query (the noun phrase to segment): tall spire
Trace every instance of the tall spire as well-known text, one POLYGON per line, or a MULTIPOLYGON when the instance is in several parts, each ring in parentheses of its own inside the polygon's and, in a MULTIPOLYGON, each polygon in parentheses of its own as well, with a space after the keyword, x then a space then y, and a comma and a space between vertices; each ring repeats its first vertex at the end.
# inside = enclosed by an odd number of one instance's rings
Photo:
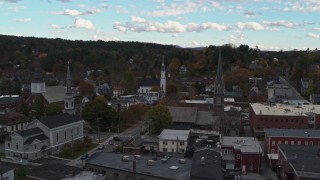
POLYGON ((219 49, 219 57, 218 61, 216 77, 215 76, 214 92, 216 94, 223 94, 224 92, 224 86, 223 71, 222 62, 221 53, 221 49, 219 49))
POLYGON ((160 84, 160 88, 163 92, 165 95, 166 91, 166 74, 164 60, 164 56, 162 56, 162 60, 161 75, 160 84))
POLYGON ((165 72, 165 67, 164 60, 164 56, 162 56, 162 63, 161 72, 165 72))
POLYGON ((36 60, 35 65, 35 70, 32 82, 43 82, 42 72, 41 69, 39 60, 36 60))
POLYGON ((68 60, 67 74, 66 84, 67 88, 67 92, 66 93, 68 94, 72 94, 71 89, 71 83, 70 68, 70 64, 68 60))

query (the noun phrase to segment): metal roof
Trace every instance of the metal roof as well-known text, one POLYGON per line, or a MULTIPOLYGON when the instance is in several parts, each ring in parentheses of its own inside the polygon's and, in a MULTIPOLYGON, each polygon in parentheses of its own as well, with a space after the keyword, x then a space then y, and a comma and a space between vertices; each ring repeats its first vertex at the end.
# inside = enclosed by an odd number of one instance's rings
POLYGON ((266 136, 280 136, 289 137, 287 136, 294 137, 319 137, 320 139, 320 130, 312 129, 281 129, 269 128, 265 128, 264 131, 266 136))

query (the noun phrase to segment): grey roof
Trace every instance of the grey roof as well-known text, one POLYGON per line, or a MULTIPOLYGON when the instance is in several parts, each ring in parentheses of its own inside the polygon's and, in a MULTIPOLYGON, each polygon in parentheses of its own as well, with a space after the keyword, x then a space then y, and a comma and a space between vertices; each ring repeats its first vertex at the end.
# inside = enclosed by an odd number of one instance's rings
POLYGON ((42 94, 49 104, 51 103, 64 101, 67 90, 67 88, 63 86, 59 85, 60 86, 50 86, 46 87, 46 92, 42 93, 42 94))
POLYGON ((159 137, 159 140, 177 140, 177 137, 179 141, 180 140, 187 141, 189 137, 190 131, 191 130, 178 130, 164 129, 158 137, 159 137))
POLYGON ((36 139, 40 140, 41 141, 48 139, 48 137, 43 134, 40 135, 28 138, 25 142, 27 144, 32 144, 32 142, 36 139))
POLYGON ((12 170, 14 170, 14 168, 13 167, 2 164, 1 165, 0 169, 1 167, 0 175, 1 173, 4 174, 12 170))
POLYGON ((320 137, 320 130, 312 129, 279 129, 271 128, 267 128, 265 129, 264 129, 266 137, 267 136, 275 136, 298 137, 320 137))
POLYGON ((40 119, 40 123, 41 122, 50 129, 62 126, 76 122, 81 121, 81 119, 77 116, 68 114, 64 113, 66 114, 62 114, 51 116, 43 117, 40 119))
POLYGON ((214 118, 212 112, 208 111, 198 111, 197 115, 197 119, 196 124, 199 125, 213 125, 214 122, 215 124, 214 118))
POLYGON ((142 79, 140 82, 139 86, 160 86, 160 79, 154 79, 148 78, 150 79, 142 79))
POLYGON ((290 145, 280 144, 279 147, 280 151, 282 151, 284 156, 286 157, 289 163, 292 167, 298 176, 311 177, 316 178, 320 178, 320 162, 319 147, 317 146, 292 145, 290 145))
POLYGON ((225 137, 221 138, 221 145, 224 146, 230 146, 234 148, 234 149, 238 149, 243 153, 251 153, 255 154, 258 153, 258 154, 262 154, 262 149, 257 139, 253 137, 233 137, 223 136, 225 137))
POLYGON ((36 127, 35 128, 27 129, 28 130, 17 131, 18 134, 23 137, 27 137, 43 133, 43 132, 40 128, 36 127))
POLYGON ((55 164, 47 163, 49 164, 44 164, 40 166, 37 166, 27 171, 27 177, 36 177, 37 179, 56 180, 60 180, 66 177, 71 175, 72 177, 78 174, 82 171, 81 169, 76 167, 70 166, 63 164, 55 164))
MULTIPOLYGON (((163 163, 159 160, 155 161, 155 165, 149 167, 146 162, 151 159, 155 156, 142 156, 140 160, 136 160, 136 174, 142 174, 147 175, 155 177, 161 177, 167 179, 176 179, 183 180, 188 179, 191 167, 191 163, 188 158, 186 164, 179 164, 178 158, 173 157, 165 163, 163 163), (174 170, 168 167, 176 166, 179 168, 174 170)), ((96 165, 100 167, 105 167, 119 170, 132 172, 133 162, 134 158, 131 154, 129 157, 130 158, 129 162, 123 162, 122 160, 123 154, 108 153, 102 152, 97 152, 90 157, 86 160, 86 164, 96 165)))
POLYGON ((223 175, 221 161, 221 157, 220 153, 210 149, 205 148, 200 150, 195 151, 193 155, 191 171, 190 176, 190 180, 197 179, 218 180, 223 180, 223 175), (201 158, 204 157, 204 163, 202 166, 201 162, 201 158))
POLYGON ((187 123, 194 123, 196 122, 197 114, 197 108, 193 107, 178 107, 168 106, 169 111, 172 117, 172 121, 174 122, 187 123))
POLYGON ((20 101, 21 99, 21 97, 0 97, 0 104, 14 103, 20 101))

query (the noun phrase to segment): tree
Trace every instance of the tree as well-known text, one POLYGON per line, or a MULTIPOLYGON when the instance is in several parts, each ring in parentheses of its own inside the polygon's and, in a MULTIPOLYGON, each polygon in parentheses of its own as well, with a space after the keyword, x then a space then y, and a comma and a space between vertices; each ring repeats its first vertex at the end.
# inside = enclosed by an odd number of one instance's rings
POLYGON ((55 115, 62 114, 62 110, 61 106, 60 106, 56 104, 49 104, 46 108, 46 114, 47 116, 51 116, 55 115))
POLYGON ((27 104, 23 99, 22 101, 20 101, 17 107, 17 110, 18 112, 22 112, 26 117, 29 117, 29 108, 27 104))
POLYGON ((156 135, 160 133, 161 133, 162 130, 169 127, 170 126, 172 122, 172 118, 168 109, 168 108, 162 105, 158 105, 153 107, 146 113, 146 118, 149 124, 149 133, 152 134, 156 135))
POLYGON ((310 97, 311 94, 313 94, 315 89, 314 82, 313 80, 309 80, 309 84, 306 92, 307 97, 310 97))
POLYGON ((36 118, 38 119, 43 116, 45 112, 45 108, 44 103, 41 99, 40 97, 36 97, 36 98, 33 104, 32 105, 32 115, 36 118))
POLYGON ((90 102, 86 104, 82 114, 83 119, 87 120, 90 124, 91 125, 97 129, 99 125, 101 131, 108 131, 110 128, 116 130, 120 122, 119 121, 119 116, 117 112, 110 106, 108 106, 106 102, 102 101, 100 98, 96 98, 95 100, 90 102))
POLYGON ((126 124, 133 123, 135 123, 143 119, 143 117, 147 111, 148 109, 148 107, 146 105, 142 104, 137 104, 129 107, 126 111, 122 112, 121 116, 123 120, 126 124))
POLYGON ((181 66, 181 63, 179 59, 175 58, 174 58, 169 65, 168 69, 172 76, 174 76, 178 75, 180 66, 181 66))

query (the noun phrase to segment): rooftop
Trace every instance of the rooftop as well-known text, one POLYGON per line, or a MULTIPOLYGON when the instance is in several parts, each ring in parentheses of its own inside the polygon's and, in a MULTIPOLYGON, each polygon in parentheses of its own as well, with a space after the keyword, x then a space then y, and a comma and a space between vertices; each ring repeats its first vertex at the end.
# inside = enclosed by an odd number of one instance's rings
POLYGON ((172 117, 172 121, 175 122, 182 122, 191 123, 195 123, 197 116, 197 108, 193 107, 178 107, 168 106, 168 109, 172 117))
POLYGON ((133 168, 133 160, 137 161, 136 162, 136 172, 139 174, 143 174, 156 177, 164 177, 172 179, 189 179, 189 174, 191 167, 191 163, 189 159, 186 159, 186 164, 179 164, 179 158, 172 157, 163 164, 161 160, 154 161, 154 165, 150 166, 147 165, 147 161, 153 158, 150 156, 141 156, 141 159, 134 159, 134 156, 128 154, 129 160, 128 162, 122 161, 123 154, 108 153, 102 152, 97 152, 91 156, 87 161, 86 159, 86 165, 88 164, 100 166, 114 169, 118 169, 124 171, 132 172, 133 168), (175 168, 169 168, 173 166, 175 168))
POLYGON ((42 94, 46 100, 47 100, 49 104, 55 102, 59 102, 64 101, 67 89, 66 87, 60 85, 58 86, 47 86, 46 88, 46 92, 42 93, 42 94))
POLYGON ((38 179, 55 180, 60 180, 66 177, 70 176, 72 177, 81 172, 81 169, 79 168, 74 167, 62 164, 42 164, 44 165, 34 167, 30 170, 27 171, 27 177, 33 177, 38 179))
POLYGON ((320 130, 312 129, 279 129, 271 128, 267 128, 265 129, 264 129, 266 137, 267 136, 284 136, 289 137, 287 136, 294 137, 320 137, 320 130))
POLYGON ((224 146, 231 146, 235 148, 233 149, 241 149, 239 150, 243 153, 262 153, 262 149, 258 141, 258 140, 253 137, 231 137, 223 136, 225 137, 221 138, 221 145, 224 146))
POLYGON ((34 128, 32 128, 27 130, 17 131, 17 135, 18 134, 23 137, 33 136, 34 135, 39 134, 39 135, 43 133, 43 132, 40 128, 36 127, 34 128))
POLYGON ((41 122, 50 129, 57 127, 58 127, 73 123, 80 121, 82 120, 78 117, 74 115, 70 115, 65 113, 66 114, 62 114, 51 116, 43 117, 40 119, 40 123, 41 122))
POLYGON ((296 105, 276 104, 270 105, 258 103, 250 103, 251 107, 256 115, 269 115, 288 116, 307 116, 306 113, 311 112, 318 114, 320 114, 320 105, 296 105))
POLYGON ((220 153, 210 149, 205 148, 205 149, 198 150, 194 152, 192 161, 192 165, 190 175, 190 180, 197 179, 218 180, 222 180, 224 179, 222 170, 221 161, 221 157, 220 153))
POLYGON ((180 140, 187 141, 190 133, 190 130, 178 130, 164 129, 158 137, 159 137, 159 140, 178 140, 176 139, 180 140))
POLYGON ((317 146, 313 146, 293 145, 286 145, 282 144, 278 146, 280 150, 287 160, 298 176, 317 178, 320 178, 320 148, 317 146))

